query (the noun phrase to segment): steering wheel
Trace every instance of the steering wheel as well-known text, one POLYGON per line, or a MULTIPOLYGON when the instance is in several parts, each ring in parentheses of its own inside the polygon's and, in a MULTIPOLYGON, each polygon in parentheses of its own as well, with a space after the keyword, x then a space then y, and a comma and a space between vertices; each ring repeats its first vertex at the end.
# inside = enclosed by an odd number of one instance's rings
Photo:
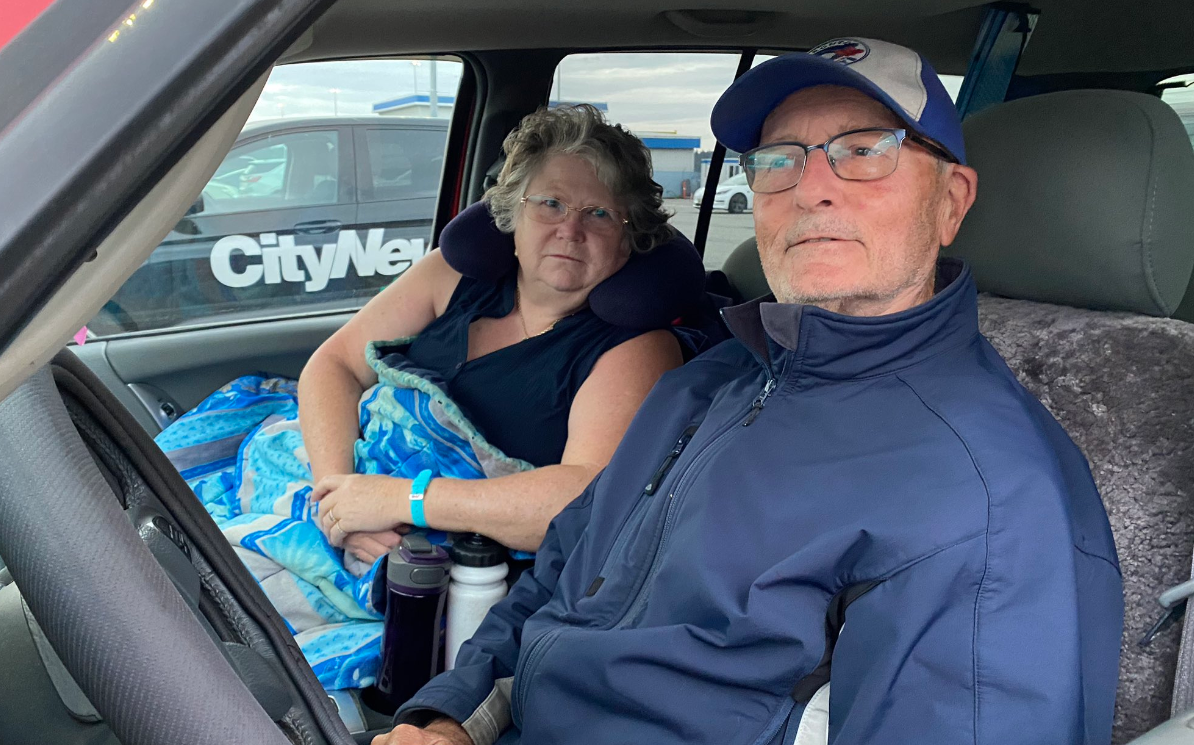
MULTIPOLYGON (((185 744, 190 745, 288 745, 288 739, 259 704, 191 610, 130 521, 75 428, 48 366, 38 371, 0 405, 0 549, 25 601, 64 665, 123 745, 185 744)), ((352 741, 324 700, 316 707, 304 692, 304 698, 320 727, 306 726, 306 742, 352 741)))

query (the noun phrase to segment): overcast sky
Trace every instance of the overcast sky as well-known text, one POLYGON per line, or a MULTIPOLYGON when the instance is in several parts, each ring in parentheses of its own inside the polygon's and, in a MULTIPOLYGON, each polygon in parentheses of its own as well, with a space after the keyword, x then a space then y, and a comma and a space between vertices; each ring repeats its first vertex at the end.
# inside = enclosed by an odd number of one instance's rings
MULTIPOLYGON (((703 146, 712 147, 713 139, 707 123, 713 103, 732 80, 737 58, 730 54, 609 54, 575 55, 565 59, 555 79, 563 88, 553 85, 551 98, 578 101, 607 104, 607 117, 636 131, 661 131, 701 137, 703 146)), ((333 115, 373 116, 373 104, 417 93, 427 95, 431 78, 430 61, 380 60, 297 64, 275 68, 251 119, 333 115)), ((461 76, 461 63, 440 59, 435 66, 438 96, 454 96, 461 76)))
MULTIPOLYGON (((714 102, 732 80, 737 61, 737 55, 688 53, 607 53, 568 56, 562 63, 551 98, 607 104, 607 117, 637 132, 668 132, 701 137, 705 150, 714 145, 708 122, 714 102)), ((262 97, 249 119, 338 115, 373 116, 372 105, 416 93, 428 95, 431 77, 431 61, 377 60, 369 61, 306 63, 278 67, 272 73, 262 97)), ((461 77, 461 64, 441 58, 436 65, 437 93, 441 96, 454 96, 461 77)), ((1167 91, 1165 98, 1180 107, 1194 107, 1194 87, 1167 91)), ((961 79, 955 76, 943 78, 949 93, 956 95, 961 79)))

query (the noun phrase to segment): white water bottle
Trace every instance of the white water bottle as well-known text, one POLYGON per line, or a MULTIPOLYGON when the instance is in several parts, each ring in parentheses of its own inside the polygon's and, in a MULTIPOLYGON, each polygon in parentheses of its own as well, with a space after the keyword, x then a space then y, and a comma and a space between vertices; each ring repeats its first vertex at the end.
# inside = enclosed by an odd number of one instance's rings
POLYGON ((504 548, 499 544, 478 534, 472 534, 456 542, 452 549, 453 563, 448 590, 445 669, 453 669, 460 646, 473 636, 490 608, 504 598, 508 591, 505 579, 508 572, 504 548))

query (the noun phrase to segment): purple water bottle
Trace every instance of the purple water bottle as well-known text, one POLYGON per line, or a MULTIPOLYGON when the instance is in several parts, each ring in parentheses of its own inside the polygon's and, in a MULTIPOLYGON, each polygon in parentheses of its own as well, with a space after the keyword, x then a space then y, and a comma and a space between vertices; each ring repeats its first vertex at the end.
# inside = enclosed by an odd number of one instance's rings
POLYGON ((442 620, 449 577, 450 561, 448 554, 442 547, 431 544, 424 535, 411 534, 404 537, 401 545, 389 554, 384 580, 386 599, 381 665, 376 686, 379 696, 371 696, 370 706, 378 711, 391 712, 409 699, 438 672, 442 620))

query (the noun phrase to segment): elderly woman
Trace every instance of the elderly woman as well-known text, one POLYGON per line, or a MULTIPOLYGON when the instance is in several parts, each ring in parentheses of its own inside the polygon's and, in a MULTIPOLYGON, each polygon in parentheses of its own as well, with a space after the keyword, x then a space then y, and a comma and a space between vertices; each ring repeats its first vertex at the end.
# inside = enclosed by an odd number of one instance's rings
POLYGON ((406 354, 413 363, 442 375, 452 397, 494 446, 538 468, 489 480, 435 479, 425 487, 422 517, 431 528, 482 533, 514 549, 536 550, 552 518, 606 465, 639 406, 660 375, 682 363, 679 344, 668 330, 640 331, 613 326, 592 313, 586 302, 591 290, 623 267, 634 250, 647 251, 672 237, 645 145, 624 129, 607 123, 593 106, 542 109, 526 117, 504 143, 507 159, 496 184, 485 196, 499 230, 513 234, 517 267, 498 283, 475 281, 453 270, 438 251, 431 252, 375 298, 315 352, 298 381, 301 426, 320 503, 321 524, 331 542, 370 562, 390 551, 411 522, 411 479, 354 474, 353 444, 358 436, 357 405, 363 391, 378 381, 365 359, 365 345, 373 340, 417 336, 406 354))

